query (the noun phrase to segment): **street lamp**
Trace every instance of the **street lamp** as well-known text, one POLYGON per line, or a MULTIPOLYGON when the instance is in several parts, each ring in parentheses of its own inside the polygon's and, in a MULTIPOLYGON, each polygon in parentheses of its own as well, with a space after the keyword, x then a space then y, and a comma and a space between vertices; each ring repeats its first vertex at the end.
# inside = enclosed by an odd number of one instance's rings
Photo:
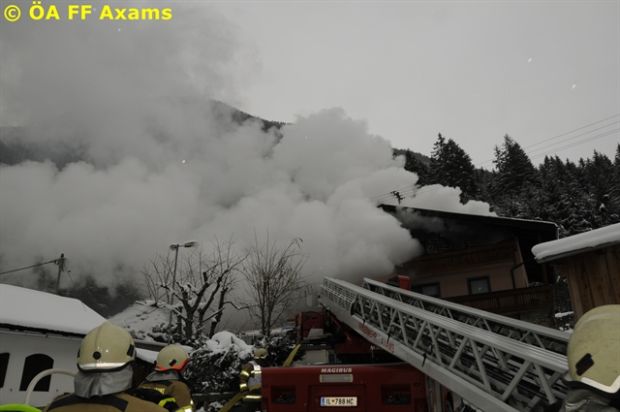
MULTIPOLYGON (((175 254, 173 271, 172 282, 172 287, 173 289, 175 284, 176 278, 177 267, 179 248, 183 247, 184 248, 190 248, 195 246, 199 243, 195 241, 188 241, 190 242, 171 244, 170 249, 174 250, 175 254)), ((170 292, 169 297, 169 305, 172 305, 173 301, 173 294, 174 293, 170 292)), ((172 310, 170 310, 170 317, 169 322, 172 323, 172 310)))

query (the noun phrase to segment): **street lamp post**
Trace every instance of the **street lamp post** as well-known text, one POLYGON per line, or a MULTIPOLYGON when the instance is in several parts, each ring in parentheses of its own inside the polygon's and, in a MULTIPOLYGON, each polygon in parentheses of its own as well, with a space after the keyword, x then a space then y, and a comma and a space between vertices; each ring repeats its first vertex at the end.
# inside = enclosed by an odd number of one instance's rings
MULTIPOLYGON (((173 270, 172 279, 172 287, 173 289, 176 281, 177 264, 178 260, 179 248, 183 247, 184 248, 190 248, 196 246, 198 243, 195 241, 188 241, 190 242, 171 244, 170 249, 174 250, 175 254, 173 270)), ((173 294, 171 290, 170 292, 168 302, 171 307, 173 300, 173 294)), ((172 323, 172 310, 170 310, 169 323, 172 323)))

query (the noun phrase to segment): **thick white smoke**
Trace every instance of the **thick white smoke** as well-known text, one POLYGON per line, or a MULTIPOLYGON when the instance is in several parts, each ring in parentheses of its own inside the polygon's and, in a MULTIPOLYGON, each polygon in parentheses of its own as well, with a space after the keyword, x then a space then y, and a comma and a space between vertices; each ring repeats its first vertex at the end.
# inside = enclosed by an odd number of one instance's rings
POLYGON ((228 29, 207 10, 195 5, 189 10, 175 10, 175 21, 166 23, 71 25, 0 25, 0 126, 27 126, 29 141, 66 144, 83 152, 85 160, 59 169, 52 163, 25 162, 14 166, 0 166, 0 265, 3 269, 28 264, 41 257, 54 258, 62 251, 69 257, 73 273, 88 272, 104 278, 121 266, 133 274, 158 252, 162 252, 173 242, 196 240, 205 248, 213 238, 233 239, 240 248, 251 243, 256 235, 267 234, 284 245, 294 238, 302 238, 306 277, 314 281, 325 275, 351 278, 387 274, 397 265, 421 252, 420 246, 395 219, 378 209, 376 196, 402 186, 412 187, 412 205, 467 212, 489 210, 478 204, 460 205, 458 190, 440 187, 416 189, 417 176, 404 170, 401 159, 394 160, 389 142, 369 133, 364 122, 350 119, 341 108, 321 111, 282 128, 282 139, 250 122, 240 126, 222 119, 221 108, 214 111, 209 97, 237 98, 234 85, 254 63, 252 57, 238 52, 228 29))
POLYGON ((347 118, 341 110, 330 110, 306 118, 284 128, 282 141, 273 147, 275 136, 263 133, 256 125, 235 128, 217 138, 206 136, 202 147, 184 163, 179 159, 153 169, 138 157, 128 157, 115 164, 98 169, 87 163, 72 163, 60 171, 51 163, 28 162, 0 169, 0 184, 3 227, 0 238, 4 261, 23 263, 36 256, 55 256, 61 251, 71 258, 73 266, 98 268, 104 272, 121 263, 125 266, 138 267, 174 241, 197 240, 204 244, 215 237, 222 239, 232 238, 241 246, 251 243, 255 235, 267 234, 282 243, 297 237, 303 239, 303 251, 307 258, 305 269, 309 276, 344 276, 385 274, 418 251, 417 244, 394 218, 382 212, 368 198, 370 194, 390 186, 390 181, 406 178, 410 182, 415 182, 416 176, 406 172, 392 159, 390 145, 385 141, 368 134, 363 125, 347 118))

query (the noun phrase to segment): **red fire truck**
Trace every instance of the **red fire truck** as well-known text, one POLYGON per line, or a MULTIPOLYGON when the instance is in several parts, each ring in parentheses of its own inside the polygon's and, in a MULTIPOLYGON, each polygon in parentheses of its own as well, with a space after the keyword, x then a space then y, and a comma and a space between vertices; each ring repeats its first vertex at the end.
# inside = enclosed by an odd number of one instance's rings
POLYGON ((567 372, 566 348, 569 338, 567 333, 415 293, 366 278, 362 287, 339 279, 325 278, 321 290, 321 301, 324 311, 300 314, 296 326, 297 339, 303 343, 307 353, 296 366, 258 369, 262 382, 257 409, 267 412, 327 412, 337 408, 353 411, 377 412, 398 411, 430 411, 435 412, 473 410, 512 412, 519 410, 544 410, 550 406, 556 406, 565 396, 567 389, 561 378, 567 372))
POLYGON ((320 360, 320 365, 298 365, 291 367, 268 367, 262 369, 261 399, 263 412, 317 412, 343 408, 352 412, 418 412, 427 411, 425 375, 411 366, 403 363, 386 352, 373 346, 346 325, 342 324, 328 312, 305 312, 297 315, 295 332, 298 341, 303 343, 306 359, 320 360))
POLYGON ((424 375, 407 364, 357 365, 344 365, 340 364, 283 368, 264 368, 262 375, 262 410, 270 412, 322 412, 340 408, 344 408, 351 412, 427 412, 424 375))

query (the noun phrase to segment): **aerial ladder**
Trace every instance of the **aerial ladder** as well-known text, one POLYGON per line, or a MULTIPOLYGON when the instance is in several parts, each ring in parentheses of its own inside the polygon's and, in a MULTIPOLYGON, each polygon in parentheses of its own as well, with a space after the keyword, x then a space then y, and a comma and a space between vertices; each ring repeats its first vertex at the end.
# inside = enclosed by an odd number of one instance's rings
POLYGON ((363 288, 339 279, 325 278, 321 288, 320 301, 324 307, 374 345, 387 351, 421 371, 474 406, 484 411, 510 412, 539 410, 564 398, 567 389, 561 379, 568 369, 565 353, 569 337, 568 333, 491 313, 409 291, 364 278, 363 288))

